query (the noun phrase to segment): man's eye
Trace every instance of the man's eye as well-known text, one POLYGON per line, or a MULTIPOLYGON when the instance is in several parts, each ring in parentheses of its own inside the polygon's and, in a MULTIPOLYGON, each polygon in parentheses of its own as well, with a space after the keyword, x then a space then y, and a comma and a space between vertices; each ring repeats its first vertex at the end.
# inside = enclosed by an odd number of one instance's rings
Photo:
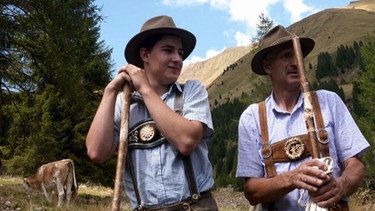
POLYGON ((163 50, 169 53, 173 52, 172 51, 171 49, 165 49, 163 50))
POLYGON ((293 54, 289 53, 287 53, 282 56, 282 57, 287 59, 292 58, 293 54))

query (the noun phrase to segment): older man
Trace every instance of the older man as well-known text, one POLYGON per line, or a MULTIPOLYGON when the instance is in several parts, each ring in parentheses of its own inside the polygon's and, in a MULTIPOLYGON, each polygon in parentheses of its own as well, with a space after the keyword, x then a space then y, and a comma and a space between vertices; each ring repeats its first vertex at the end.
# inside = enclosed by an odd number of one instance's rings
MULTIPOLYGON (((304 96, 301 90, 301 85, 292 40, 296 36, 288 31, 282 26, 278 25, 267 33, 261 40, 261 50, 253 57, 251 65, 252 69, 256 74, 269 76, 271 80, 273 91, 263 102, 250 105, 241 115, 238 129, 239 135, 237 177, 245 178, 245 196, 253 206, 261 202, 261 210, 305 210, 298 202, 302 194, 301 200, 307 202, 308 197, 320 207, 329 208, 337 207, 341 210, 348 210, 347 202, 350 195, 354 193, 363 181, 365 169, 359 158, 370 146, 358 128, 342 100, 335 93, 325 90, 316 91, 316 97, 312 94, 315 104, 314 110, 316 117, 321 116, 321 118, 315 118, 318 129, 329 135, 318 143, 319 149, 323 156, 333 158, 333 172, 329 174, 327 165, 316 159, 311 159, 311 149, 307 133, 304 116, 304 96), (305 190, 309 194, 303 194, 305 190)), ((314 49, 315 42, 311 38, 299 38, 304 58, 314 49)))

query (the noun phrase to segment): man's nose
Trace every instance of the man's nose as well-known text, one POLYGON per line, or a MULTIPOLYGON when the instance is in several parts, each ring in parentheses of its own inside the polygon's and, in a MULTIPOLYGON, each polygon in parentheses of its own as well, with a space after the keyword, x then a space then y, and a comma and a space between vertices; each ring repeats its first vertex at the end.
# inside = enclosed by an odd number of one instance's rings
POLYGON ((291 65, 293 65, 297 66, 297 59, 295 55, 293 55, 292 57, 291 55, 290 61, 291 65))
POLYGON ((182 54, 181 56, 180 52, 176 51, 173 53, 173 60, 176 61, 182 61, 182 54))

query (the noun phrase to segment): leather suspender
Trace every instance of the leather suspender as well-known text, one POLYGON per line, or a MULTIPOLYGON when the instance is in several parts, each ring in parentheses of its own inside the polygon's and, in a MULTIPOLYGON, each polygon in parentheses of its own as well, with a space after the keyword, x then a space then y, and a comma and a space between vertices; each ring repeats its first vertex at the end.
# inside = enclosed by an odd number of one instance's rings
POLYGON ((324 128, 324 121, 321 112, 321 110, 317 95, 315 91, 314 91, 312 92, 311 93, 312 101, 314 110, 314 114, 316 119, 318 129, 317 130, 318 146, 322 157, 326 157, 330 155, 329 153, 328 138, 328 134, 324 128))
MULTIPOLYGON (((190 155, 183 155, 179 153, 182 160, 183 160, 184 164, 185 172, 187 179, 190 191, 192 201, 194 202, 198 201, 199 195, 194 173, 190 155)), ((174 104, 174 108, 175 112, 181 115, 183 110, 182 95, 183 93, 178 92, 176 95, 174 104)), ((184 85, 185 84, 181 84, 182 89, 183 91, 184 85)))
MULTIPOLYGON (((259 103, 259 111, 260 123, 262 138, 262 149, 261 151, 265 162, 267 174, 268 177, 273 177, 277 175, 275 165, 274 166, 275 161, 275 157, 281 157, 279 156, 275 156, 276 153, 281 154, 277 152, 273 152, 273 149, 279 148, 281 147, 276 147, 279 142, 275 144, 271 145, 269 142, 268 131, 267 119, 265 102, 263 101, 259 103)), ((329 156, 328 135, 324 128, 324 122, 322 117, 321 110, 316 92, 314 90, 311 94, 313 104, 314 112, 318 129, 317 130, 318 144, 320 152, 323 157, 329 156)), ((306 150, 310 155, 309 149, 306 150)))
POLYGON ((262 140, 262 154, 265 161, 266 168, 268 177, 272 177, 276 176, 276 171, 272 154, 272 148, 269 142, 268 133, 268 127, 267 123, 266 110, 265 101, 262 101, 259 105, 260 124, 261 128, 262 140))

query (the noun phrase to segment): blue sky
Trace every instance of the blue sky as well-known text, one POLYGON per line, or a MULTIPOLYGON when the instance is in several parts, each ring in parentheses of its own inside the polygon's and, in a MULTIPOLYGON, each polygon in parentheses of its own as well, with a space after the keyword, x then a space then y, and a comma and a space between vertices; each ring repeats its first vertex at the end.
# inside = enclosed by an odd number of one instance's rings
POLYGON ((186 29, 193 33, 197 39, 197 44, 191 55, 184 61, 184 65, 194 62, 205 60, 218 54, 226 48, 248 45, 251 43, 251 38, 256 36, 256 26, 259 22, 259 16, 262 12, 276 24, 280 24, 286 27, 310 15, 328 8, 334 8, 346 6, 352 1, 348 0, 237 0, 95 0, 95 4, 102 7, 101 14, 105 18, 101 24, 100 40, 104 41, 106 46, 114 49, 111 56, 115 72, 123 65, 127 64, 124 55, 124 49, 126 44, 133 36, 139 32, 142 25, 145 21, 152 17, 160 15, 168 15, 172 17, 177 27, 186 29))

